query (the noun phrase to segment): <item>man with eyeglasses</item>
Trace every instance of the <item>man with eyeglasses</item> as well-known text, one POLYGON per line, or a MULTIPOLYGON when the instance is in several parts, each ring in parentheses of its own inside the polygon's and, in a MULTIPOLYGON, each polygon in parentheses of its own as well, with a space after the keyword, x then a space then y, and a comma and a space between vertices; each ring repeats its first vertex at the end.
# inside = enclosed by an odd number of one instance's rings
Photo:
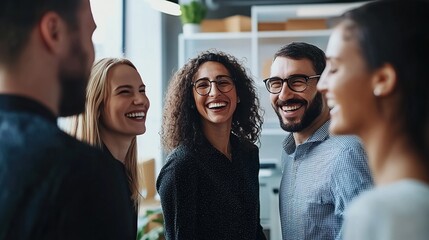
POLYGON ((270 93, 271 104, 279 119, 281 128, 289 133, 282 144, 282 178, 280 188, 280 214, 283 240, 316 239, 342 239, 342 227, 343 213, 349 202, 361 192, 372 186, 372 180, 366 160, 367 158, 359 139, 353 136, 330 136, 328 130, 330 122, 330 111, 325 100, 316 88, 318 80, 326 65, 325 53, 316 46, 301 42, 293 42, 283 47, 275 53, 269 78, 263 80, 267 89, 270 93))

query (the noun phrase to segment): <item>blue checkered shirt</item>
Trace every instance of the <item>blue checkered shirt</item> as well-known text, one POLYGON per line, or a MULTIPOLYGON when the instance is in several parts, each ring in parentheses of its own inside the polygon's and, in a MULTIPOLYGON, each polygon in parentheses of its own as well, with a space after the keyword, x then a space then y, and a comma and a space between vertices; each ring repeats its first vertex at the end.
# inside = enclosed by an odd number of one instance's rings
POLYGON ((365 152, 358 138, 353 136, 330 136, 328 130, 330 121, 326 121, 310 138, 296 147, 292 134, 288 135, 283 143, 282 162, 282 170, 283 174, 280 189, 280 209, 282 236, 284 240, 317 239, 333 240, 342 238, 342 224, 344 211, 352 199, 365 190, 372 187, 372 180, 368 166, 365 152))

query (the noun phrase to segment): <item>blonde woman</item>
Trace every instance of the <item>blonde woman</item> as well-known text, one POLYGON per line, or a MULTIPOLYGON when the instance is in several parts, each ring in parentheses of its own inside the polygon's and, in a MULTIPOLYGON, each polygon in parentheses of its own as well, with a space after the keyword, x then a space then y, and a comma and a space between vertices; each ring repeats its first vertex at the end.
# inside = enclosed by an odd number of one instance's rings
POLYGON ((110 161, 117 168, 118 172, 111 177, 117 177, 117 183, 122 185, 123 192, 113 194, 122 194, 124 198, 127 198, 128 206, 111 206, 114 207, 124 207, 123 216, 119 216, 123 219, 123 227, 127 228, 129 235, 125 239, 136 239, 137 227, 137 215, 138 203, 140 198, 138 182, 136 136, 142 134, 146 131, 145 120, 150 104, 145 92, 145 86, 136 68, 129 60, 120 58, 105 58, 96 62, 93 67, 87 89, 86 98, 86 105, 85 112, 76 118, 72 130, 72 135, 90 144, 98 147, 106 153, 107 157, 106 161, 110 161))

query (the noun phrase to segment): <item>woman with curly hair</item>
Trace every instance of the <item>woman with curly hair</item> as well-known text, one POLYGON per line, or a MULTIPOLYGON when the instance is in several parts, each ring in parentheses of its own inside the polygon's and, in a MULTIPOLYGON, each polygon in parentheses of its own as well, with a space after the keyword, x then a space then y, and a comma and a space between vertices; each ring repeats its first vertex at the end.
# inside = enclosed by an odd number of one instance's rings
POLYGON ((265 239, 259 217, 259 149, 254 143, 258 141, 262 122, 256 90, 252 79, 234 56, 218 51, 207 51, 190 60, 175 74, 168 87, 163 114, 163 125, 161 135, 163 146, 169 154, 157 180, 157 189, 160 195, 164 218, 166 239, 265 239))

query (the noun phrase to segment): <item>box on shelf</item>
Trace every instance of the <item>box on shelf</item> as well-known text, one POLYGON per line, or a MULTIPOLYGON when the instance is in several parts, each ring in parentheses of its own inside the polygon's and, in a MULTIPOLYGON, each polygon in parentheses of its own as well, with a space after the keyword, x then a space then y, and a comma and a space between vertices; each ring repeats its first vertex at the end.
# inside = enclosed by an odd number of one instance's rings
POLYGON ((299 18, 301 19, 289 19, 288 21, 284 22, 262 22, 258 23, 258 31, 273 31, 296 30, 309 30, 322 29, 326 29, 328 28, 330 24, 328 23, 327 19, 322 18, 314 19, 305 19, 299 18))
POLYGON ((201 22, 201 31, 204 32, 225 32, 225 27, 224 20, 222 19, 206 19, 201 22))
POLYGON ((225 24, 225 28, 227 32, 242 32, 251 31, 251 18, 246 16, 236 15, 234 16, 228 17, 224 19, 225 24))
POLYGON ((233 16, 222 19, 206 19, 202 21, 201 26, 201 31, 204 32, 242 32, 251 31, 251 21, 250 17, 238 15, 233 16))
POLYGON ((286 26, 285 27, 285 22, 261 22, 259 23, 258 24, 258 31, 284 31, 286 26))
POLYGON ((319 19, 289 19, 286 23, 286 30, 306 30, 323 29, 327 29, 327 21, 324 17, 319 19))

